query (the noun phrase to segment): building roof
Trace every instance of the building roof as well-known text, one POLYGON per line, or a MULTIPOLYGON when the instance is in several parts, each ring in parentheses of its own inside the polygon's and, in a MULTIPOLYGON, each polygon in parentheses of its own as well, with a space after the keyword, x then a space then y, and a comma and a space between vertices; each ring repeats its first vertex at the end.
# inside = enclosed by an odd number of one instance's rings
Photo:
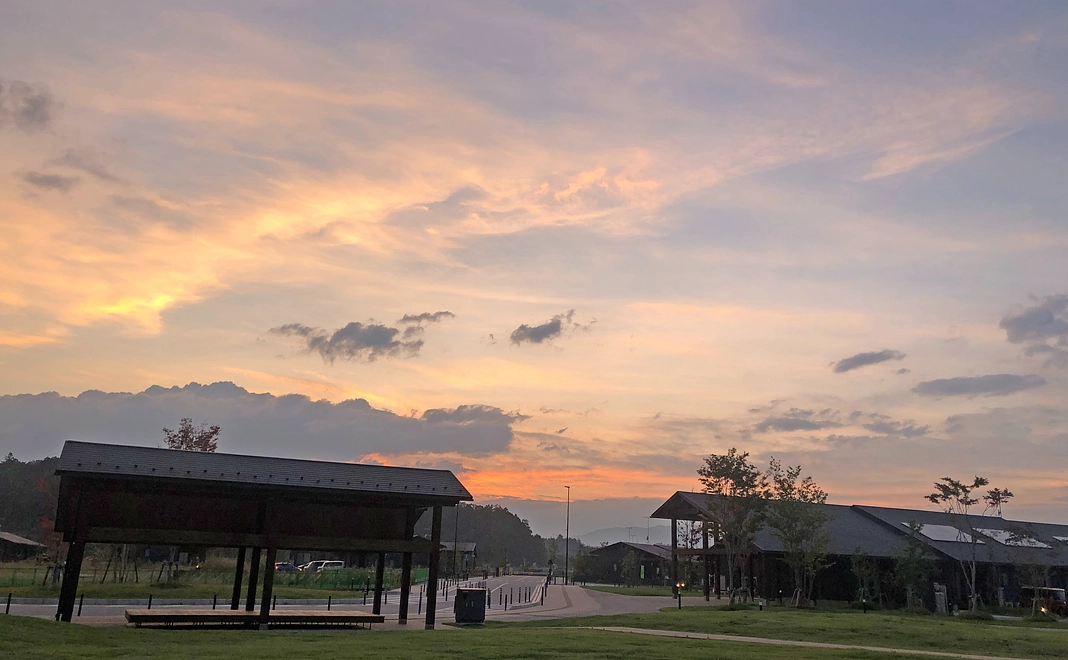
POLYGON ((141 477, 301 488, 397 495, 416 495, 472 501, 472 496, 451 471, 242 455, 72 441, 66 441, 56 469, 57 474, 79 474, 115 477, 141 477))
POLYGON ((620 541, 615 543, 597 548, 590 552, 595 555, 603 551, 627 548, 636 550, 642 553, 654 556, 660 559, 671 559, 671 551, 669 547, 664 546, 657 544, 643 544, 624 541, 620 541))
POLYGON ((21 545, 35 547, 43 547, 43 545, 39 543, 12 533, 0 531, 0 541, 10 543, 16 545, 21 545))
MULTIPOLYGON (((456 545, 461 553, 474 553, 476 550, 476 542, 458 542, 456 545)), ((446 552, 452 552, 454 549, 454 543, 450 541, 446 542, 441 542, 442 550, 446 552)))
MULTIPOLYGON (((928 531, 918 537, 929 548, 942 555, 955 559, 970 559, 970 543, 958 541, 969 531, 967 522, 940 511, 878 507, 862 505, 841 505, 827 504, 823 506, 827 517, 825 528, 828 533, 827 553, 835 555, 850 555, 857 552, 875 557, 894 557, 902 550, 912 521, 923 525, 928 531)), ((1068 566, 1068 525, 1014 521, 992 516, 983 517, 973 516, 970 523, 981 532, 976 550, 976 559, 981 562, 1068 566)), ((678 491, 650 516, 659 519, 714 520, 715 514, 710 510, 708 494, 678 491)), ((755 534, 754 545, 760 552, 782 552, 784 547, 769 527, 764 527, 755 534)))

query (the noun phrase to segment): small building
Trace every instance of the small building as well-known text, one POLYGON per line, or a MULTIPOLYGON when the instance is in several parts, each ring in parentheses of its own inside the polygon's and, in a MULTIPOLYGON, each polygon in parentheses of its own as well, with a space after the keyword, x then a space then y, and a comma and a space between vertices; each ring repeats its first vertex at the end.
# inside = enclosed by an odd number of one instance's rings
POLYGON ((668 578, 671 553, 670 547, 657 544, 645 544, 622 541, 594 549, 589 554, 586 567, 581 565, 576 572, 582 574, 575 577, 583 581, 623 584, 629 580, 623 574, 624 564, 629 553, 634 555, 636 575, 630 581, 645 585, 664 584, 668 578))
POLYGON ((44 547, 42 544, 9 532, 0 531, 0 562, 7 562, 24 561, 35 557, 44 547))
POLYGON ((457 571, 461 574, 467 574, 474 570, 477 559, 477 548, 475 542, 460 542, 442 541, 441 546, 441 563, 447 575, 454 575, 457 571))
MULTIPOLYGON (((57 464, 60 488, 55 527, 69 546, 56 619, 70 622, 86 543, 104 543, 237 548, 237 558, 230 610, 240 609, 247 550, 252 554, 248 563, 245 612, 259 611, 260 626, 270 625, 275 565, 279 550, 333 553, 361 552, 377 556, 373 612, 381 614, 384 568, 389 554, 402 561, 398 622, 407 623, 414 554, 428 556, 430 586, 437 584, 443 506, 453 507, 473 497, 450 471, 164 449, 67 441, 57 464), (431 539, 414 535, 415 522, 427 511, 432 512, 431 539), (256 591, 262 565, 262 589, 256 591)), ((434 628, 437 592, 432 588, 425 593, 426 628, 434 628)))

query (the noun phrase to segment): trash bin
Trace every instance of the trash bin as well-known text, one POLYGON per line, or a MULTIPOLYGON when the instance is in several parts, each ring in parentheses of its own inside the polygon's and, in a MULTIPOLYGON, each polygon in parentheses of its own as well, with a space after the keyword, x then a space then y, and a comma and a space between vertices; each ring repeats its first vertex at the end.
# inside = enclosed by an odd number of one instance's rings
POLYGON ((455 622, 459 624, 467 624, 471 623, 480 624, 485 622, 485 617, 487 593, 484 588, 457 588, 455 592, 454 605, 455 622))

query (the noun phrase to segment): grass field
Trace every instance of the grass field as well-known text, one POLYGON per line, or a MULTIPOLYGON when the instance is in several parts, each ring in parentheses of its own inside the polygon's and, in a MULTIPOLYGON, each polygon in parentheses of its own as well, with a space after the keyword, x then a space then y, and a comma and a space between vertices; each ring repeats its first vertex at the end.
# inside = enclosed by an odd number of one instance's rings
POLYGON ((493 628, 458 630, 387 632, 358 630, 330 631, 269 631, 163 630, 95 627, 0 615, 0 657, 34 660, 49 658, 114 660, 123 658, 237 660, 245 658, 260 660, 304 658, 434 659, 447 658, 483 660, 511 658, 576 660, 581 659, 706 660, 885 660, 918 658, 914 656, 854 651, 813 649, 664 638, 584 630, 493 628))
POLYGON ((851 611, 812 611, 785 609, 726 611, 720 608, 685 607, 681 610, 669 608, 656 613, 589 617, 509 624, 489 624, 513 627, 538 626, 574 627, 591 626, 621 626, 820 642, 1035 658, 1068 658, 1068 624, 1039 624, 1024 622, 987 622, 959 620, 949 617, 851 611))
MULTIPOLYGON (((583 588, 593 590, 631 596, 651 596, 672 597, 672 588, 667 586, 645 585, 632 587, 624 586, 596 585, 588 585, 583 588)), ((682 596, 700 596, 703 592, 696 591, 690 592, 684 591, 682 596)))

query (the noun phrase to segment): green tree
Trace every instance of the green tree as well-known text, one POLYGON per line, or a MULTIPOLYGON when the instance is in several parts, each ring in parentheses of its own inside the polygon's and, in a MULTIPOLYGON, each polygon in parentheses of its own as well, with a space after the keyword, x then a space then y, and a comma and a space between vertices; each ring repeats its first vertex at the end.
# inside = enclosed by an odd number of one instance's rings
POLYGON ((858 583, 856 601, 866 601, 874 606, 880 595, 878 567, 874 559, 857 548, 853 553, 850 564, 851 571, 857 579, 858 583))
POLYGON ((783 467, 780 462, 772 456, 767 476, 774 497, 767 507, 766 522, 773 535, 779 539, 783 546, 784 560, 793 572, 795 590, 792 600, 797 607, 809 603, 816 575, 825 566, 826 550, 829 539, 825 526, 827 515, 822 505, 826 503, 827 493, 820 488, 809 475, 801 479, 801 465, 783 467))
POLYGON ((959 541, 967 544, 970 553, 959 561, 969 593, 969 610, 978 611, 979 599, 977 580, 977 548, 981 541, 977 530, 984 527, 981 521, 990 516, 1001 517, 1003 505, 1014 495, 1006 489, 995 488, 986 490, 980 497, 976 497, 980 490, 989 485, 989 480, 983 477, 976 476, 970 484, 947 477, 943 478, 934 484, 935 491, 925 498, 939 506, 949 515, 954 526, 958 529, 959 541), (980 504, 984 505, 982 511, 978 512, 975 508, 980 504))
POLYGON ((769 494, 768 478, 748 460, 749 454, 731 447, 725 455, 712 454, 704 459, 704 463, 697 471, 705 492, 709 495, 707 505, 716 526, 716 541, 723 547, 727 565, 727 581, 730 605, 736 601, 739 589, 734 582, 741 560, 750 557, 754 535, 764 523, 769 494))
POLYGON ((169 449, 195 451, 216 452, 221 428, 217 425, 208 426, 204 422, 195 428, 191 418, 182 418, 177 430, 163 428, 164 442, 169 449))
POLYGON ((894 577, 898 585, 905 591, 906 599, 906 607, 911 608, 923 607, 922 593, 935 568, 925 544, 919 539, 922 526, 915 521, 910 521, 908 525, 909 533, 900 552, 895 556, 894 577))

